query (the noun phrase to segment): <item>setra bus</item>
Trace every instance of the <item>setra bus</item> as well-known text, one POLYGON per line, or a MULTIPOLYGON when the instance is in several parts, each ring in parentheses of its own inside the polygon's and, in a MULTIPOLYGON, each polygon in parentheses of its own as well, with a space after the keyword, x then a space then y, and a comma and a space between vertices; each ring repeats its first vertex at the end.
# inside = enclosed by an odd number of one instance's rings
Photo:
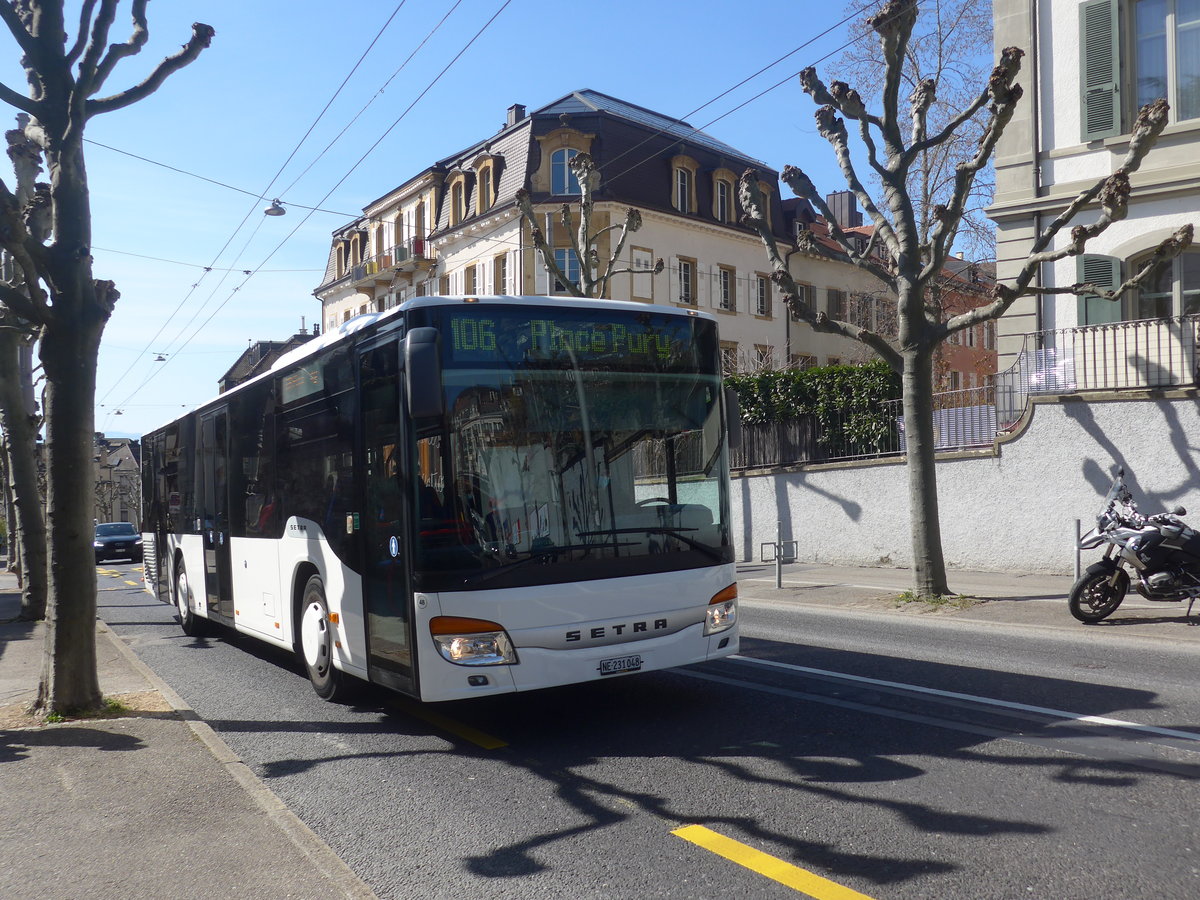
POLYGON ((361 678, 430 702, 526 690, 702 662, 738 651, 737 592, 729 515, 727 446, 739 432, 733 394, 722 390, 717 322, 708 313, 622 302, 523 297, 421 297, 382 313, 364 314, 282 356, 271 369, 143 437, 144 578, 147 590, 174 606, 185 634, 194 635, 216 623, 297 653, 318 694, 333 701, 347 697, 361 678))

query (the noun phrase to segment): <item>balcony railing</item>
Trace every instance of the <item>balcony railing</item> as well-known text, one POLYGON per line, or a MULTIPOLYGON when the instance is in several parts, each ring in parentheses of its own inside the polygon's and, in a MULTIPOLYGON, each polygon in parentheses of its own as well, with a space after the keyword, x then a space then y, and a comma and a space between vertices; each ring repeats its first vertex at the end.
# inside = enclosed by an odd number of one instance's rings
POLYGON ((1028 334, 1013 366, 996 377, 996 401, 1000 427, 1004 428, 1016 422, 1024 410, 1027 398, 1032 395, 1195 385, 1197 381, 1197 338, 1200 331, 1200 315, 1173 318, 1150 319, 1040 332, 1028 334))
POLYGON ((351 280, 356 283, 379 276, 388 277, 394 269, 404 271, 414 264, 429 260, 426 255, 427 241, 421 238, 413 238, 392 248, 388 252, 370 257, 351 269, 351 280))
MULTIPOLYGON (((1027 334, 1012 368, 996 376, 991 386, 933 394, 935 446, 939 452, 990 446, 998 434, 1011 428, 1022 416, 1030 396, 1116 390, 1192 386, 1200 380, 1197 355, 1200 315, 1107 324, 1027 334)), ((731 454, 731 466, 736 469, 880 457, 906 452, 903 406, 897 399, 867 411, 835 411, 822 417, 806 416, 778 423, 743 424, 743 445, 731 454)))

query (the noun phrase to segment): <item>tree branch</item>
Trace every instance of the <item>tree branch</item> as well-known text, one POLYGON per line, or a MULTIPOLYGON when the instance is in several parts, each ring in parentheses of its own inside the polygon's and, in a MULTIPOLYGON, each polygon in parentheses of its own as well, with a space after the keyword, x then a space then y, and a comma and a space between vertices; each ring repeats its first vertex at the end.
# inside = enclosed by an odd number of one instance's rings
POLYGON ((89 100, 86 105, 86 113, 89 118, 96 115, 111 112, 137 102, 152 94, 170 75, 194 61, 204 49, 208 47, 215 32, 210 26, 200 23, 194 23, 192 37, 178 53, 163 60, 155 70, 141 83, 118 94, 97 100, 89 100))
POLYGON ((133 23, 133 30, 128 42, 111 45, 103 60, 98 65, 93 82, 88 93, 89 97, 102 87, 114 68, 121 59, 138 54, 149 38, 146 10, 147 0, 134 0, 131 12, 133 23))
POLYGON ((1 82, 0 83, 0 100, 35 117, 41 114, 42 110, 38 101, 20 94, 1 82))
POLYGON ((108 40, 108 34, 115 17, 119 0, 100 0, 100 9, 91 25, 90 34, 83 56, 78 65, 77 87, 78 95, 83 98, 91 96, 98 87, 95 80, 98 65, 108 40))
POLYGON ((895 370, 901 371, 902 356, 879 334, 829 318, 826 313, 813 310, 802 298, 802 294, 791 273, 787 260, 781 254, 770 225, 763 212, 764 205, 756 174, 753 170, 746 170, 739 180, 739 198, 744 212, 743 221, 757 232, 765 247, 772 269, 772 280, 784 294, 782 298, 789 314, 806 323, 817 332, 839 335, 856 340, 870 347, 895 370))
POLYGON ((544 265, 550 273, 566 291, 574 296, 582 298, 586 296, 577 285, 570 281, 562 271, 553 257, 552 248, 546 243, 544 235, 538 223, 528 192, 522 188, 516 192, 515 199, 523 217, 529 225, 534 248, 540 253, 544 265))
POLYGON ((96 0, 85 0, 81 8, 79 25, 75 44, 67 54, 65 60, 67 67, 73 65, 85 48, 89 29, 88 25, 92 17, 96 0))

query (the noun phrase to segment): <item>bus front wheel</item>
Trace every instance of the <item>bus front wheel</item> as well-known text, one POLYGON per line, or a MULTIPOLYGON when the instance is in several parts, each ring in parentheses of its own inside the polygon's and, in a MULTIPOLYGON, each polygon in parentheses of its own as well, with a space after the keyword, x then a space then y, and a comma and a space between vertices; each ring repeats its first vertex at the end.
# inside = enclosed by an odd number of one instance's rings
POLYGON ((300 629, 300 655, 316 693, 324 699, 339 703, 348 699, 353 692, 352 677, 338 670, 333 664, 333 653, 335 634, 330 618, 321 578, 315 575, 309 578, 304 590, 301 608, 300 629))

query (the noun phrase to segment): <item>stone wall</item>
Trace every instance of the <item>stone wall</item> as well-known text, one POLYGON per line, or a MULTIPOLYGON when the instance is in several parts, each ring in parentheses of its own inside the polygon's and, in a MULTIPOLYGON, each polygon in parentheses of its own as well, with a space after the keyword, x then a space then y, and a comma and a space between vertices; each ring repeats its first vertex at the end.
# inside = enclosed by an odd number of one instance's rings
MULTIPOLYGON (((1075 562, 1075 520, 1081 519, 1083 531, 1091 527, 1117 467, 1121 466, 1142 512, 1153 513, 1181 505, 1194 512, 1188 519, 1200 530, 1200 392, 1193 390, 1079 395, 1034 399, 1020 424, 989 451, 938 456, 937 473, 943 550, 948 568, 1070 574, 1075 562)), ((907 466, 902 463, 872 462, 813 466, 734 474, 731 492, 733 534, 741 539, 735 550, 740 561, 759 560, 761 543, 775 541, 777 522, 783 520, 783 540, 797 540, 799 562, 911 567, 907 466)))

